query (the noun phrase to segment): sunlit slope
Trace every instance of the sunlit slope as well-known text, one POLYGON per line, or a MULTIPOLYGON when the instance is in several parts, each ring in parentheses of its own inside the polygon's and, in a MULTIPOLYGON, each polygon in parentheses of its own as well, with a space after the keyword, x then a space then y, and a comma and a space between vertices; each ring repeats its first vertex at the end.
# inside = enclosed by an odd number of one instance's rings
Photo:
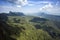
POLYGON ((13 16, 1 15, 0 20, 0 40, 60 40, 60 28, 59 24, 60 22, 51 21, 47 19, 38 17, 30 16, 13 16))
MULTIPOLYGON (((55 25, 53 21, 49 21, 48 19, 40 18, 40 17, 26 16, 8 16, 8 22, 7 20, 8 25, 11 25, 13 27, 17 27, 21 28, 21 31, 19 35, 21 36, 17 37, 16 35, 14 36, 15 35, 11 35, 11 37, 16 38, 18 40, 60 40, 60 29, 55 25)), ((20 31, 19 29, 18 31, 20 31)))

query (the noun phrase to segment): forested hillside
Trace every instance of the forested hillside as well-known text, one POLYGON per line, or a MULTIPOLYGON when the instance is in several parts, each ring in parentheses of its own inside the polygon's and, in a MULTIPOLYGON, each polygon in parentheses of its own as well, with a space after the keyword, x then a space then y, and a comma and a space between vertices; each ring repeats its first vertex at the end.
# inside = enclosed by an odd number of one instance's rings
POLYGON ((1 14, 0 15, 0 40, 60 40, 60 28, 59 24, 60 22, 51 21, 48 19, 38 17, 30 16, 8 16, 4 14, 5 15, 1 14))

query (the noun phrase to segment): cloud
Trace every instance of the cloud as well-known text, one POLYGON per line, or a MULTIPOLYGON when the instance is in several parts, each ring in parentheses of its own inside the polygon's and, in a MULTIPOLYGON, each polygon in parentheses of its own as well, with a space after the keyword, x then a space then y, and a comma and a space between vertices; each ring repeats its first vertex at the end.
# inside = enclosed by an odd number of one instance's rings
POLYGON ((40 1, 36 2, 32 1, 28 1, 29 3, 36 4, 47 4, 51 2, 48 1, 40 1))
POLYGON ((7 12, 7 11, 23 11, 23 12, 26 12, 26 13, 29 12, 29 13, 33 13, 37 11, 37 12, 44 11, 44 12, 50 12, 50 13, 60 13, 60 6, 59 5, 60 5, 60 2, 59 1, 36 1, 34 0, 34 1, 32 1, 30 0, 30 1, 29 0, 2 0, 2 3, 1 3, 1 1, 0 1, 1 4, 3 4, 4 6, 0 5, 1 7, 0 7, 0 13, 1 11, 6 11, 7 12), (4 1, 4 2, 3 2, 4 1), (12 5, 11 4, 12 4, 12 5), (10 7, 11 6, 11 7, 10 7))
POLYGON ((50 3, 40 8, 40 11, 45 12, 52 14, 56 14, 55 13, 57 14, 55 15, 60 14, 60 7, 56 5, 58 5, 58 1, 55 5, 53 5, 50 3))
POLYGON ((13 5, 17 5, 24 6, 28 4, 27 0, 5 0, 5 2, 11 3, 13 5))
POLYGON ((45 10, 43 11, 53 8, 53 5, 50 3, 46 5, 41 8, 40 7, 40 11, 42 11, 45 10))
POLYGON ((16 6, 21 8, 21 6, 19 5, 16 6))
POLYGON ((12 11, 19 12, 23 9, 19 7, 20 8, 13 6, 0 6, 0 13, 3 12, 7 12, 12 11))
POLYGON ((59 6, 60 4, 60 2, 58 0, 56 3, 56 6, 59 6))
POLYGON ((28 6, 35 6, 35 4, 28 4, 28 6))

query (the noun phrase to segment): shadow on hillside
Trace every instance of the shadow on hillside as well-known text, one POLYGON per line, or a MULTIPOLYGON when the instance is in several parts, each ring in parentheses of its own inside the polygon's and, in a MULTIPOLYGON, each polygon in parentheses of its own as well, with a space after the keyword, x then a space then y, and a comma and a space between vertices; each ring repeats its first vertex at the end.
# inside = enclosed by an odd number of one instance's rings
POLYGON ((41 26, 39 25, 34 25, 36 29, 41 29, 41 26))
POLYGON ((13 27, 7 24, 6 22, 8 19, 7 15, 5 14, 0 14, 0 40, 16 40, 16 38, 12 38, 11 35, 14 35, 18 37, 20 36, 20 32, 23 30, 21 30, 22 28, 17 27, 13 27))
MULTIPOLYGON (((58 31, 57 29, 54 28, 54 26, 48 26, 48 24, 47 25, 45 24, 47 20, 48 21, 48 19, 40 18, 38 17, 33 18, 32 20, 30 20, 30 22, 39 23, 40 22, 41 25, 39 25, 37 24, 37 25, 34 25, 36 29, 43 29, 44 31, 48 32, 48 33, 52 38, 60 38, 60 31, 58 31), (42 25, 42 26, 41 25, 42 25)), ((59 23, 57 22, 56 23, 54 22, 55 25, 57 25, 58 28, 60 28, 59 24, 60 24, 60 22, 59 23)))
POLYGON ((32 22, 38 22, 36 23, 40 22, 43 22, 48 20, 43 18, 37 17, 36 17, 31 20, 29 21, 32 22))

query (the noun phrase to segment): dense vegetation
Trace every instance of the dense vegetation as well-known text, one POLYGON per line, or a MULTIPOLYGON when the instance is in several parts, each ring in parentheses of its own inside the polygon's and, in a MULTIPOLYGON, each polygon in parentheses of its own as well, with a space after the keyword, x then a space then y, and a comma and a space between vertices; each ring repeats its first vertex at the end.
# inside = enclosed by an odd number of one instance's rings
POLYGON ((1 14, 0 15, 0 40, 60 40, 60 28, 59 24, 60 22, 51 21, 47 19, 38 17, 28 16, 8 16, 4 14, 5 15, 1 14))

